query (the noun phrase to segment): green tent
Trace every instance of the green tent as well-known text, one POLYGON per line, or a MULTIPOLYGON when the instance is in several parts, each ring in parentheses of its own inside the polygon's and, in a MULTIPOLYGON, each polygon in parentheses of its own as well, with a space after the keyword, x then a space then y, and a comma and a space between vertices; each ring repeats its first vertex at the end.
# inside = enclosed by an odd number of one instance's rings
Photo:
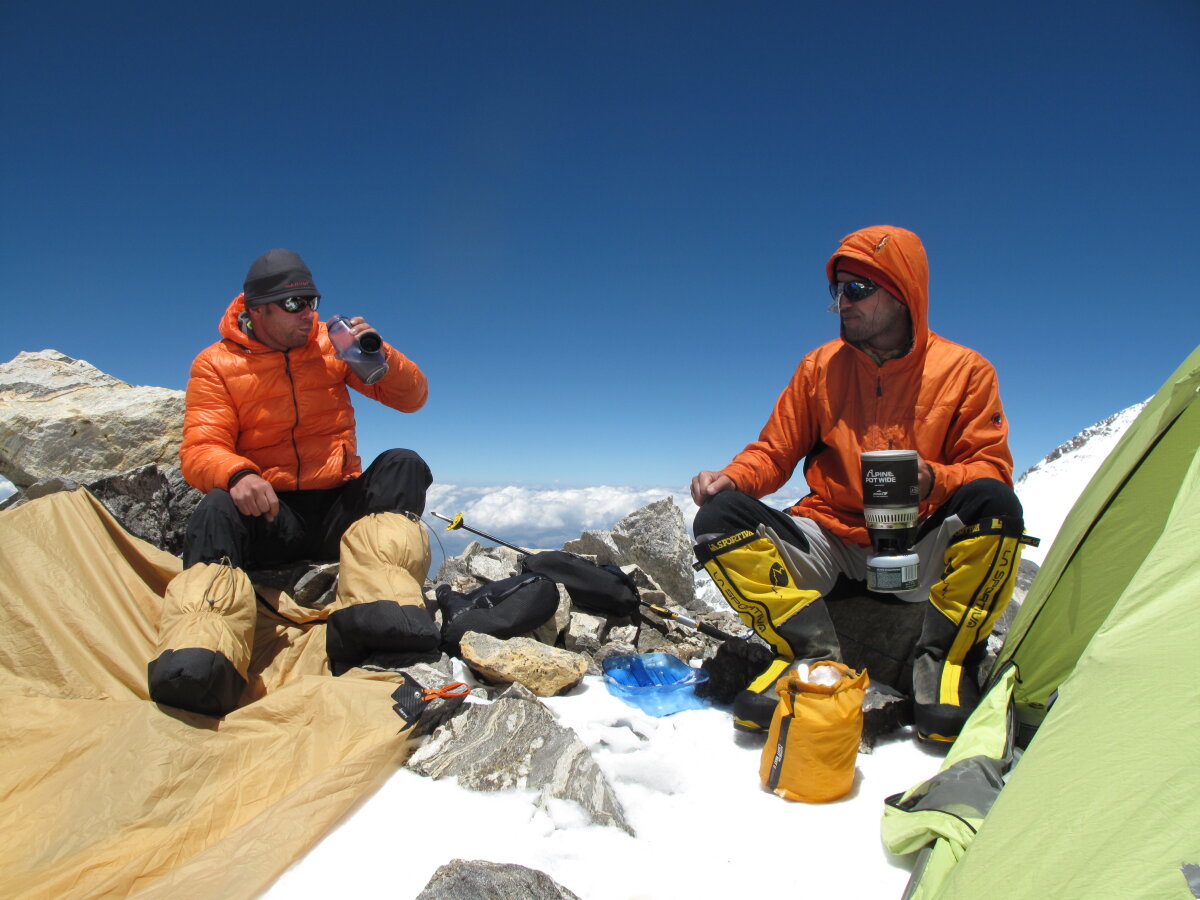
POLYGON ((883 826, 884 840, 894 852, 921 852, 905 898, 1181 898, 1200 898, 1200 401, 1200 350, 1195 350, 1148 404, 1095 475, 1065 521, 1001 650, 987 695, 934 778, 888 800, 883 826))

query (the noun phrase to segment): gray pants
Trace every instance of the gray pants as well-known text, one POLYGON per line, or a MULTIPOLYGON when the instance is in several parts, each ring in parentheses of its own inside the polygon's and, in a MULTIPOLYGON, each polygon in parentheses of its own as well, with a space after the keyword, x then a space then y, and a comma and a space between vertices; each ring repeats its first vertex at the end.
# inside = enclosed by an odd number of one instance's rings
MULTIPOLYGON (((819 592, 823 596, 830 594, 840 574, 859 582, 867 579, 866 561, 871 552, 869 548, 846 543, 815 521, 807 518, 795 517, 795 525, 807 539, 808 550, 804 551, 767 524, 759 524, 758 533, 770 539, 782 553, 797 584, 819 592)), ((914 549, 919 558, 919 586, 911 591, 893 593, 898 598, 911 604, 928 600, 930 589, 942 577, 943 556, 952 537, 965 524, 954 514, 943 520, 942 524, 919 539, 914 549)))
MULTIPOLYGON (((824 597, 831 592, 840 574, 857 581, 865 581, 869 548, 847 543, 811 519, 789 515, 739 491, 725 491, 714 496, 699 509, 694 520, 694 532, 696 537, 752 530, 769 537, 784 555, 798 585, 817 591, 824 597)), ((1021 517, 1022 511, 1016 495, 1008 485, 993 479, 980 479, 966 484, 920 526, 915 548, 920 560, 919 585, 916 589, 894 595, 907 602, 922 602, 928 599, 930 590, 943 576, 944 555, 953 535, 964 527, 994 516, 1021 517)))

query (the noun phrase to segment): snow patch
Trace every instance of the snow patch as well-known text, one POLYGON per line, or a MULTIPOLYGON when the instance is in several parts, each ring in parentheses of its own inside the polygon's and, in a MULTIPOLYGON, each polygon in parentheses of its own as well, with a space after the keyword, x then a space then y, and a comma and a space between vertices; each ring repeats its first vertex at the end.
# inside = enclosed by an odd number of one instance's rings
POLYGON ((1148 402, 1144 400, 1090 427, 1056 449, 1020 476, 1016 483, 1015 488, 1024 509, 1025 528, 1027 533, 1042 540, 1039 548, 1025 547, 1022 557, 1041 565, 1067 515, 1098 469, 1148 402))

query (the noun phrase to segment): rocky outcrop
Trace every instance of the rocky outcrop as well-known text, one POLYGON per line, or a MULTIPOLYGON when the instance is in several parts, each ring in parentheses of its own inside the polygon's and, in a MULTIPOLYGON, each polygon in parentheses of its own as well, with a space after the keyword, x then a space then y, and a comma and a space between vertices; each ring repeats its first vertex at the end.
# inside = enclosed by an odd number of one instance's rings
POLYGON ((314 609, 323 609, 335 600, 340 566, 339 562, 317 563, 302 561, 292 565, 269 569, 256 570, 250 574, 254 584, 285 591, 299 604, 314 609))
POLYGON ((594 558, 600 565, 635 565, 649 576, 671 601, 689 610, 708 611, 710 607, 697 604, 695 579, 691 564, 691 544, 681 511, 669 496, 627 514, 611 531, 586 531, 576 540, 564 545, 563 550, 594 558))
MULTIPOLYGON (((714 651, 714 643, 694 630, 657 615, 646 607, 641 607, 633 618, 607 618, 586 613, 572 607, 567 592, 560 587, 560 604, 554 618, 528 636, 545 644, 563 647, 586 657, 588 674, 599 674, 602 658, 615 652, 628 653, 660 651, 670 653, 685 661, 700 660, 714 651)), ((521 555, 506 547, 484 547, 472 541, 459 556, 445 558, 434 580, 439 584, 447 584, 455 591, 466 593, 483 584, 501 580, 519 572, 521 555)), ((688 611, 662 590, 648 572, 634 564, 622 564, 622 569, 630 574, 643 600, 663 606, 675 613, 684 613, 728 632, 736 633, 742 630, 741 620, 728 608, 704 612, 688 611)), ((575 552, 587 559, 600 562, 594 555, 580 553, 580 542, 571 542, 575 552)), ((635 516, 633 520, 650 521, 655 516, 635 516)), ((600 532, 587 532, 581 540, 586 544, 588 535, 596 536, 600 532)), ((690 559, 690 555, 675 562, 682 564, 690 559)))
POLYGON ((182 554, 187 523, 203 494, 186 483, 178 465, 164 468, 156 464, 150 464, 135 470, 93 481, 86 486, 128 531, 162 549, 178 555, 182 554))
POLYGON ((187 523, 202 494, 186 483, 178 466, 164 468, 154 463, 136 469, 83 484, 68 478, 54 477, 38 481, 0 502, 0 509, 13 508, 56 491, 86 488, 98 499, 127 531, 159 548, 177 555, 182 554, 187 523))
POLYGON ((556 882, 543 872, 514 864, 502 864, 479 860, 455 859, 437 869, 416 900, 498 900, 502 898, 520 898, 524 900, 579 900, 578 896, 556 882))
POLYGON ((54 476, 87 483, 154 463, 167 467, 177 465, 184 411, 184 392, 165 388, 132 386, 102 372, 88 363, 50 349, 37 352, 23 352, 8 363, 0 364, 0 473, 20 489, 54 476))

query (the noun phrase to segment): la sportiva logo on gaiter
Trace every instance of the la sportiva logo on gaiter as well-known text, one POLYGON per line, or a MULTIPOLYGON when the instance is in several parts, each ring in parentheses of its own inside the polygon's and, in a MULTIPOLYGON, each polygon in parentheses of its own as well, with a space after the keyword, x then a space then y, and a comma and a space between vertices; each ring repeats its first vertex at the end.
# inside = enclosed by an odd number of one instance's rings
POLYGON ((769 571, 769 578, 772 584, 776 587, 783 587, 789 585, 789 578, 786 570, 780 563, 776 562, 771 567, 769 571))

